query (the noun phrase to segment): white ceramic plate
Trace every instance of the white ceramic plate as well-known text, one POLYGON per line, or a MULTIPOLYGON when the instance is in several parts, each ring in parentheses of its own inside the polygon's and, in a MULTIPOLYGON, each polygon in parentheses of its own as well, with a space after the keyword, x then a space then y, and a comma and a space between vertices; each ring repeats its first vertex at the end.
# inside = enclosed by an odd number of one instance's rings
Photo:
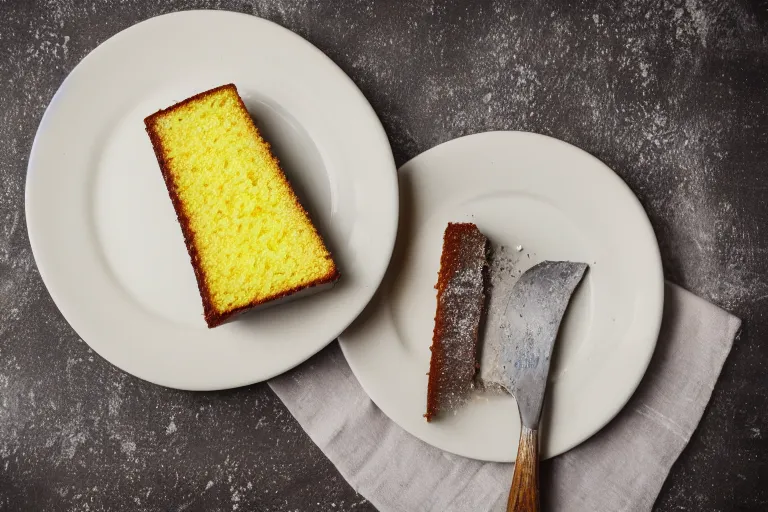
POLYGON ((435 147, 404 165, 399 172, 401 211, 397 245, 383 287, 360 318, 340 338, 341 346, 354 373, 375 403, 393 420, 415 436, 441 449, 476 459, 505 462, 515 460, 520 426, 516 404, 511 397, 478 395, 459 412, 429 424, 423 419, 435 305, 435 289, 443 232, 448 221, 474 221, 495 245, 523 246, 522 252, 512 251, 520 272, 545 259, 587 261, 591 269, 572 300, 556 346, 545 408, 542 447, 544 457, 551 457, 574 447, 600 429, 623 407, 640 382, 654 349, 661 321, 663 301, 663 277, 658 247, 652 228, 637 198, 617 175, 595 158, 573 146, 545 136, 519 132, 491 132, 465 137, 435 147))
POLYGON ((394 163, 386 136, 376 115, 357 87, 331 60, 305 40, 275 24, 252 16, 218 11, 191 11, 162 16, 137 24, 106 41, 85 58, 65 80, 44 115, 31 152, 26 189, 26 213, 31 244, 42 278, 59 309, 77 332, 96 352, 123 370, 151 382, 182 389, 208 390, 233 387, 264 380, 299 364, 333 340, 364 309, 383 277, 394 245, 398 212, 398 193, 394 163), (284 305, 250 313, 212 331, 205 327, 199 294, 177 221, 143 124, 143 117, 199 92, 230 82, 235 83, 247 106, 284 165, 285 171, 334 253, 343 276, 334 289, 284 305))

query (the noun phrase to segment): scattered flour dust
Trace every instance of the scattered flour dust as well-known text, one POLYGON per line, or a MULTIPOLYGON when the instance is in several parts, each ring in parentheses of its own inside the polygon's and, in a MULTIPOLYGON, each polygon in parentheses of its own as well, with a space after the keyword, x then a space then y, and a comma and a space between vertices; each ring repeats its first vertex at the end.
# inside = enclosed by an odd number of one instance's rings
POLYGON ((490 281, 487 293, 486 314, 481 344, 479 350, 480 369, 477 378, 479 386, 489 392, 506 393, 495 383, 494 372, 499 352, 499 339, 498 334, 503 318, 505 306, 504 299, 508 296, 523 270, 520 264, 522 245, 517 245, 512 252, 504 246, 492 244, 489 260, 489 273, 490 281))
POLYGON ((121 451, 125 454, 131 459, 132 459, 137 447, 135 442, 131 441, 122 441, 121 444, 121 451))

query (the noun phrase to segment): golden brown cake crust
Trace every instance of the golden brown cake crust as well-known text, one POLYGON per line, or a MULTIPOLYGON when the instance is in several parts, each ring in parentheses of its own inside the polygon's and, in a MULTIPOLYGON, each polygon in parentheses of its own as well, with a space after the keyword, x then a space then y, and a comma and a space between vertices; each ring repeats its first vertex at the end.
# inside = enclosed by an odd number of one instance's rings
POLYGON ((449 223, 445 230, 437 284, 437 304, 430 363, 427 396, 426 418, 428 422, 441 411, 457 408, 468 398, 477 368, 477 348, 480 325, 484 314, 488 272, 487 262, 488 240, 473 223, 449 223))
MULTIPOLYGON (((232 84, 227 84, 200 93, 153 114, 144 119, 145 127, 148 134, 172 203, 182 230, 183 236, 194 272, 203 304, 204 317, 209 328, 215 327, 224 323, 235 315, 263 304, 295 293, 305 289, 334 282, 339 279, 340 274, 336 265, 332 259, 333 267, 329 273, 305 285, 292 288, 222 313, 217 312, 213 305, 209 288, 201 265, 199 253, 195 245, 194 234, 190 224, 189 217, 179 196, 170 173, 168 162, 167 153, 160 138, 155 129, 155 122, 160 116, 173 111, 191 102, 202 99, 223 89, 232 89, 237 92, 236 86, 232 84)), ((308 213, 294 196, 295 205, 309 217, 308 213)), ((247 112, 245 104, 237 93, 236 95, 242 109, 247 112)), ((287 178, 281 170, 280 177, 285 183, 289 185, 287 178)), ((322 238, 313 226, 318 237, 327 246, 322 238)))

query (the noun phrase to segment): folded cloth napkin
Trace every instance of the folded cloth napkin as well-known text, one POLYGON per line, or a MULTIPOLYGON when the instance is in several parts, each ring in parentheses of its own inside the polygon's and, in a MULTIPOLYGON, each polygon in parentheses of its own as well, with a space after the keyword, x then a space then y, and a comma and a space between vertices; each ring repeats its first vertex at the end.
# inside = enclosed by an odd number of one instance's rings
MULTIPOLYGON (((741 323, 739 319, 675 285, 666 284, 663 324, 655 353, 643 381, 629 402, 614 420, 583 444, 545 463, 542 469, 542 500, 546 510, 574 512, 650 511, 672 465, 686 445, 700 420, 741 323)), ((504 510, 512 474, 512 464, 486 463, 448 454, 413 437, 387 418, 369 399, 353 375, 338 346, 334 344, 300 368, 270 381, 270 385, 311 438, 334 464, 346 480, 382 512, 459 511, 504 510)))

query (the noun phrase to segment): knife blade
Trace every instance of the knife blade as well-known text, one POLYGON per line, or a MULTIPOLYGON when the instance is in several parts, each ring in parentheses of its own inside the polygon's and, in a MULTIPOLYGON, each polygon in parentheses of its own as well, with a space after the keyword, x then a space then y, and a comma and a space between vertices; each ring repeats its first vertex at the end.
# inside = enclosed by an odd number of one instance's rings
POLYGON ((546 261, 536 265, 523 274, 512 289, 506 305, 500 334, 502 341, 497 364, 502 366, 497 373, 499 384, 515 397, 518 403, 523 424, 530 427, 539 422, 553 349, 561 321, 573 292, 581 280, 587 267, 587 264, 564 261, 546 261))

